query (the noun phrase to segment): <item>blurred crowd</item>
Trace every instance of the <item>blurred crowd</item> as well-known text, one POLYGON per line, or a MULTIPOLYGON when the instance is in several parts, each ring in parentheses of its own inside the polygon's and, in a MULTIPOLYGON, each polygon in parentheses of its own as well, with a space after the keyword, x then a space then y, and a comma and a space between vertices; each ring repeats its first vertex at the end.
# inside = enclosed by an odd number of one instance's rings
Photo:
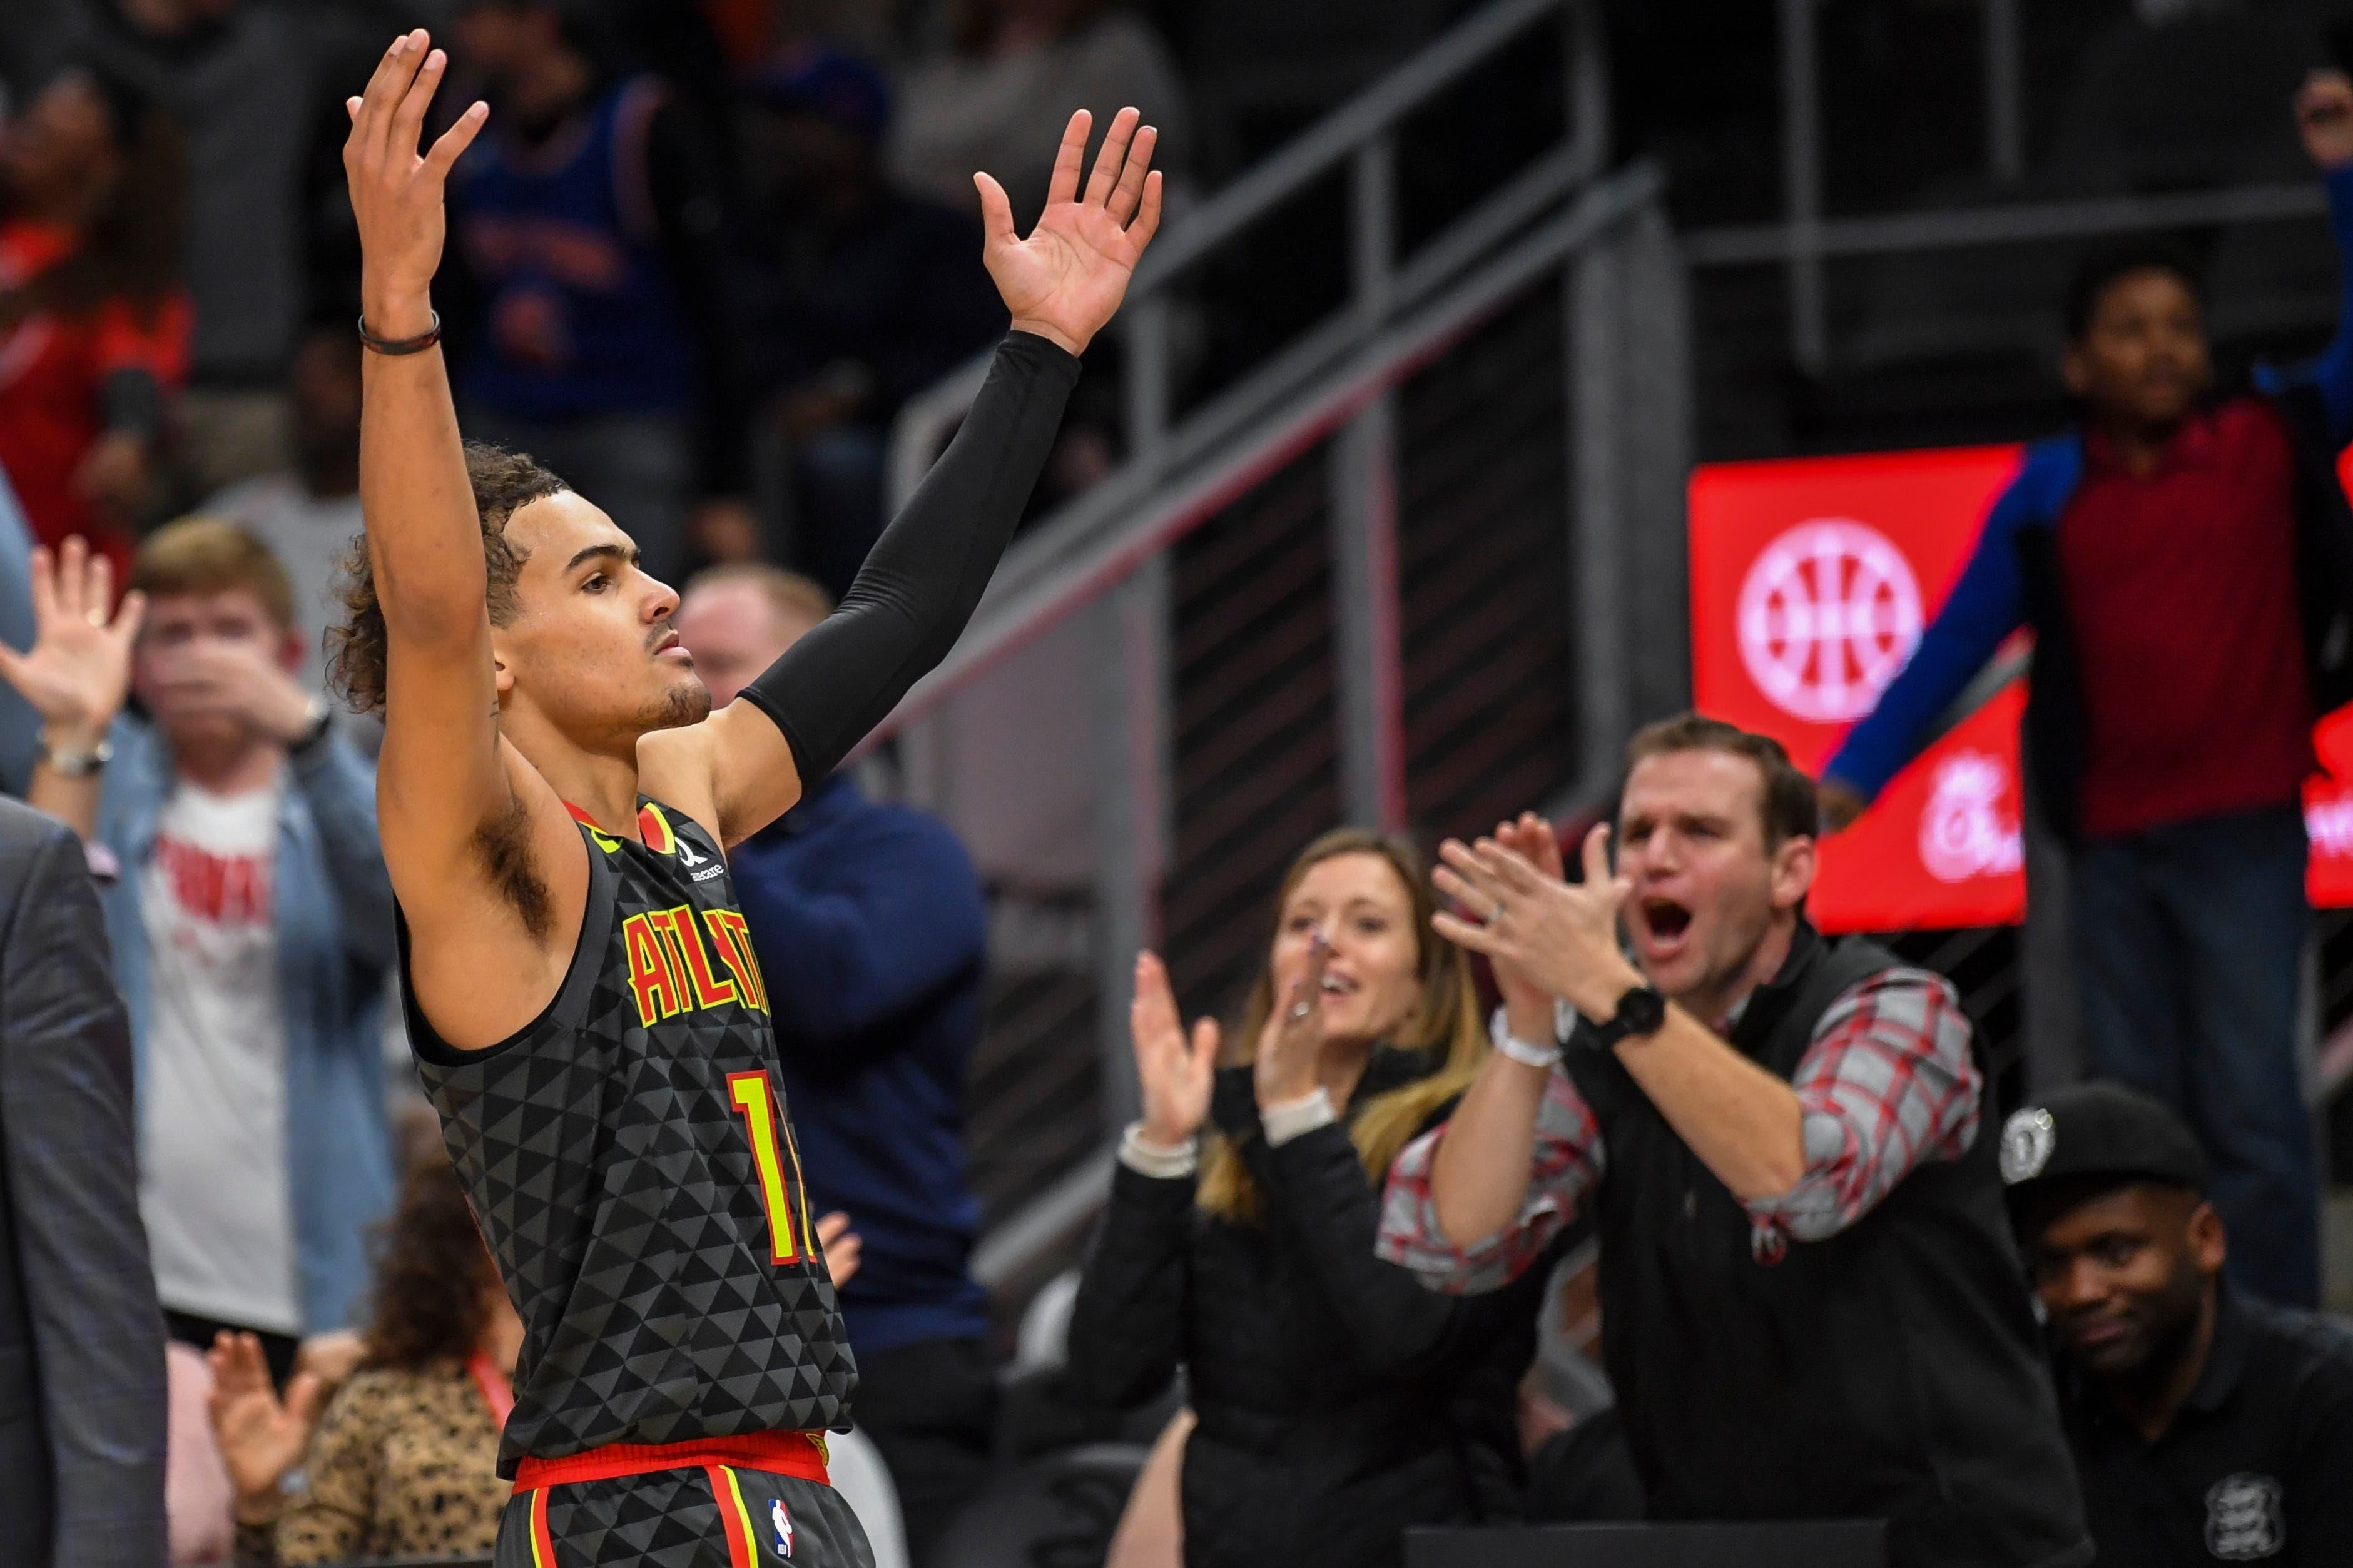
MULTIPOLYGON (((2353 1514, 2327 1479, 2353 1463, 2353 1355, 2319 1318, 2318 1172, 2295 1073, 2308 724, 2347 659, 2304 646, 2332 602, 2311 539, 2353 521, 2296 484, 2297 444, 2353 432, 2353 349, 2212 411, 2192 269, 2150 250, 2087 268, 2066 325, 2086 429, 2033 458, 1919 660, 1816 787, 1771 741, 1689 715, 1634 738, 1612 846, 1528 815, 1429 864, 1409 843, 1345 828, 1304 847, 1269 910, 1265 959, 1235 1027, 1185 1020, 1161 960, 1139 954, 1132 1034, 1144 1112, 1122 1141, 1105 1215, 1047 1334, 1047 1392, 1009 1388, 972 1257, 981 1215, 964 1166, 965 1079, 980 1032, 987 915, 973 861, 944 824, 832 776, 730 860, 776 1023, 794 1128, 859 1366, 858 1431, 834 1456, 883 1563, 953 1568, 1015 1523, 1008 1472, 1039 1429, 1151 1446, 1114 1483, 1106 1548, 1117 1565, 1395 1563, 1406 1528, 1549 1520, 1887 1518, 1900 1563, 2158 1561, 2189 1530, 2230 1559, 2353 1561, 2353 1514), (1814 848, 1920 750, 1934 715, 2021 621, 2043 632, 2042 721, 2087 740, 2042 787, 2070 808, 2099 1085, 2003 1106, 1950 984, 1808 920, 1814 848), (2241 622, 2216 678, 2158 633, 2227 578, 2241 622), (1575 1352, 1555 1271, 1599 1238, 1599 1372, 1575 1352)), ((612 514, 680 595, 678 631, 722 704, 830 611, 884 521, 891 427, 904 403, 995 340, 1006 316, 980 266, 972 170, 996 173, 1026 224, 1067 111, 1148 103, 1180 202, 1191 149, 1186 85, 1147 17, 1103 0, 957 0, 940 7, 561 0, 280 5, 259 0, 23 0, 0 24, 0 782, 79 837, 71 876, 42 892, 56 976, 103 952, 119 1016, 10 1004, 0 1035, 0 1223, 40 1242, 0 1272, 0 1488, 40 1471, 62 1524, 97 1539, 133 1456, 10 1448, 11 1376, 60 1342, 169 1417, 154 1454, 174 1562, 286 1565, 487 1552, 508 1488, 492 1468, 522 1331, 405 1070, 396 918, 374 827, 373 731, 332 695, 339 564, 360 530, 357 257, 341 184, 342 96, 396 24, 430 19, 491 126, 452 180, 450 261, 436 289, 465 432, 534 456, 612 514), (42 1205, 98 1213, 111 1192, 140 1225, 133 1284, 74 1265, 42 1205), (58 1132, 102 1105, 135 1153, 58 1132), (160 1383, 137 1384, 157 1305, 169 1340, 160 1383)), ((2353 89, 2337 80, 2305 111, 2343 237, 2353 234, 2353 89)), ((1113 437, 1081 408, 1049 487, 1099 470, 1113 437)))
POLYGON ((437 286, 468 431, 533 452, 605 503, 666 578, 711 561, 774 559, 841 593, 881 522, 883 448, 899 405, 993 341, 1005 318, 980 265, 974 169, 995 171, 1027 216, 1043 201, 1050 134, 1068 108, 1155 104, 1166 162, 1181 188, 1188 149, 1185 93, 1167 47, 1138 13, 1095 0, 965 0, 927 8, 540 0, 533 3, 279 5, 259 0, 28 0, 0 19, 5 161, 0 163, 0 321, 12 334, 0 389, 0 457, 37 542, 88 537, 124 567, 132 543, 158 521, 201 507, 269 530, 310 597, 327 548, 354 515, 349 380, 359 263, 340 170, 343 97, 396 25, 432 21, 453 49, 456 106, 480 96, 493 106, 491 130, 454 184, 450 260, 437 286))

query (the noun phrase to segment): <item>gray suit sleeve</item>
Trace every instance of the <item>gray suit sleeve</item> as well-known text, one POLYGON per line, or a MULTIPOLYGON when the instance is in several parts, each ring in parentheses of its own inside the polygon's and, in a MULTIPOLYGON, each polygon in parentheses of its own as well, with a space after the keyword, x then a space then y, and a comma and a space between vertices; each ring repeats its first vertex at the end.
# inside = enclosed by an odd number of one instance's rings
POLYGON ((113 984, 98 899, 75 837, 62 826, 22 848, 25 881, 0 946, 0 1106, 6 1110, 0 1142, 18 1240, 56 1484, 55 1568, 157 1568, 167 1550, 164 1494, 167 1408, 162 1323, 138 1203, 132 1063, 126 1013, 113 984))

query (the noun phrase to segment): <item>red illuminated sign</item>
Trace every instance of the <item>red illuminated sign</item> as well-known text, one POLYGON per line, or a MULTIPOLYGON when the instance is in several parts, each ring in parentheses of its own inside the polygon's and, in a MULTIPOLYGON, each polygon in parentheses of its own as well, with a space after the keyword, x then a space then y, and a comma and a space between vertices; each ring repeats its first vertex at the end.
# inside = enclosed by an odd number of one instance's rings
MULTIPOLYGON (((1781 740, 1799 766, 1814 773, 1905 661, 1964 564, 1987 508, 2015 470, 2019 449, 2008 447, 1706 466, 1695 470, 1689 493, 1694 697, 1700 710, 1781 740)), ((1828 931, 2012 923, 2023 913, 2018 763, 2019 691, 2006 691, 1906 768, 1856 825, 1824 842, 1810 911, 1828 931)))
MULTIPOLYGON (((2020 447, 1996 447, 1701 466, 1688 489, 1694 700, 1699 710, 1779 739, 1807 771, 1817 771, 1904 663, 1965 564, 1989 506, 2015 471, 2020 447)), ((1882 930, 2013 924, 2023 913, 2018 726, 2025 698, 2015 683, 1903 770, 1855 826, 1824 841, 1810 911, 1826 931, 1882 930)), ((2316 906, 2353 906, 2353 709, 2325 719, 2315 733, 2325 773, 2307 785, 2306 804, 2313 850, 2307 885, 2316 906)))

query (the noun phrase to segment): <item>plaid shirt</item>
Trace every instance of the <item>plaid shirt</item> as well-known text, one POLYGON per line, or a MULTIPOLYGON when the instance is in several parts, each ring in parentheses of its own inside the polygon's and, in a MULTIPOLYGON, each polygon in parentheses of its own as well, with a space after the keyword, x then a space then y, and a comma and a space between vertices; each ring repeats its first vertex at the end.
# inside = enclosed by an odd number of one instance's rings
MULTIPOLYGON (((1753 1254, 1761 1264, 1778 1261, 1790 1241, 1823 1240, 1854 1224, 1923 1162, 1956 1158, 1970 1149, 1978 1130, 1982 1081, 1971 1052, 1971 1027, 1948 981, 1924 971, 1899 967, 1868 978, 1837 997, 1821 1019, 1791 1081, 1801 1108, 1806 1174, 1778 1197, 1747 1202, 1753 1254)), ((1430 1180, 1442 1125, 1409 1146, 1393 1165, 1385 1194, 1378 1247, 1381 1257, 1411 1268, 1434 1288, 1462 1293, 1496 1289, 1520 1273, 1559 1231, 1606 1171, 1607 1149, 1594 1113, 1564 1068, 1556 1065, 1548 1076, 1537 1120, 1531 1180, 1519 1214, 1501 1233, 1464 1248, 1451 1244, 1436 1216, 1430 1180)))

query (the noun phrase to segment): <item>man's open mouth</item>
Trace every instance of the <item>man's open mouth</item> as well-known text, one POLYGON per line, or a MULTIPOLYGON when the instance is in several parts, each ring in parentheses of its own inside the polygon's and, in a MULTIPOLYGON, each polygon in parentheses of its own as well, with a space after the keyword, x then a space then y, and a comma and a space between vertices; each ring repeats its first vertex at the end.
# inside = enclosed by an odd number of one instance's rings
POLYGON ((1665 943, 1679 941, 1688 931, 1692 921, 1691 910, 1675 900, 1661 898, 1645 898, 1641 902, 1643 923, 1653 937, 1665 943))

